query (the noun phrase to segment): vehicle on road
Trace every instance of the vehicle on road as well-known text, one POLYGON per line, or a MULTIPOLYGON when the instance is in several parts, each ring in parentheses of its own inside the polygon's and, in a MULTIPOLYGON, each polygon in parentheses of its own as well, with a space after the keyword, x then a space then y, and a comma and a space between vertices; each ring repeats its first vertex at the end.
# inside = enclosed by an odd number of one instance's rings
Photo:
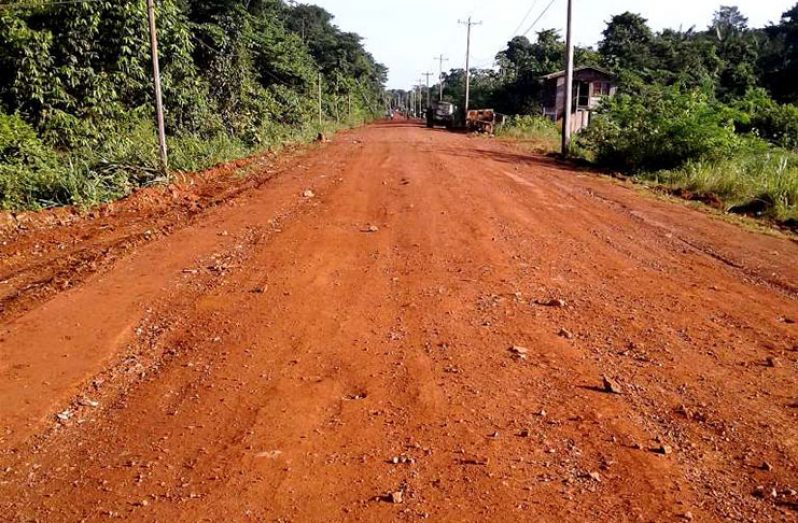
POLYGON ((433 128, 436 126, 442 126, 448 129, 452 129, 455 125, 456 106, 450 102, 440 101, 436 101, 427 110, 426 116, 428 128, 433 128))
POLYGON ((468 132, 474 132, 488 134, 493 134, 497 127, 504 124, 505 116, 498 113, 491 109, 477 109, 468 111, 466 119, 466 128, 468 132))

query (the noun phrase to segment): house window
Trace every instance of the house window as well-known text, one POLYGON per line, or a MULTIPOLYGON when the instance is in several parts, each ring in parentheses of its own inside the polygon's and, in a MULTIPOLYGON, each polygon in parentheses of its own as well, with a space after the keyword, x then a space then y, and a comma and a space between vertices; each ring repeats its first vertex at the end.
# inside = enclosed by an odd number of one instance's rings
POLYGON ((611 93, 611 84, 608 82, 594 82, 594 96, 609 96, 611 93))

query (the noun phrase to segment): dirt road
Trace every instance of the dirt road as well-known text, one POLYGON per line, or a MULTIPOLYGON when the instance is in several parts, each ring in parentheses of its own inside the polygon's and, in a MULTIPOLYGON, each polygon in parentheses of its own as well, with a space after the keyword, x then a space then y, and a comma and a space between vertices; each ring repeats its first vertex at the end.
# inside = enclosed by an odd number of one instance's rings
POLYGON ((151 190, 83 219, 60 214, 55 224, 34 224, 5 234, 0 257, 0 517, 9 521, 418 521, 797 521, 798 504, 798 242, 743 229, 685 206, 642 196, 632 188, 485 140, 393 122, 338 135, 333 142, 282 156, 243 162, 166 193, 151 190))

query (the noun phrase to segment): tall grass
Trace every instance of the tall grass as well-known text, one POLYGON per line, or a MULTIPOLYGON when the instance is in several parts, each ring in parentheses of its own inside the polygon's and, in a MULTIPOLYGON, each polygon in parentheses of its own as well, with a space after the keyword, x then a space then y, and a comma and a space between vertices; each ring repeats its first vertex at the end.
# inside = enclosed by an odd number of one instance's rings
POLYGON ((558 150, 560 139, 560 133, 556 124, 548 118, 532 115, 519 115, 510 117, 504 125, 497 129, 496 133, 497 137, 519 142, 534 152, 544 154, 558 150))
MULTIPOLYGON (((137 119, 102 130, 92 144, 59 151, 42 143, 30 126, 14 115, 0 114, 0 210, 31 210, 67 205, 86 207, 124 197, 137 188, 166 181, 158 171, 158 148, 154 126, 148 119, 137 119)), ((257 142, 248 142, 221 131, 206 135, 186 133, 168 137, 170 171, 194 172, 261 151, 279 148, 288 144, 308 142, 315 138, 319 130, 314 124, 294 126, 271 124, 266 128, 260 129, 257 142)), ((337 123, 328 121, 323 124, 323 132, 330 134, 341 128, 351 126, 352 122, 337 123)))
POLYGON ((763 214, 782 221, 798 220, 798 153, 778 148, 762 151, 760 147, 754 147, 729 158, 718 160, 696 160, 688 162, 680 168, 664 171, 641 173, 639 176, 664 184, 672 188, 685 188, 692 192, 715 195, 723 201, 728 208, 756 201, 763 203, 763 214))

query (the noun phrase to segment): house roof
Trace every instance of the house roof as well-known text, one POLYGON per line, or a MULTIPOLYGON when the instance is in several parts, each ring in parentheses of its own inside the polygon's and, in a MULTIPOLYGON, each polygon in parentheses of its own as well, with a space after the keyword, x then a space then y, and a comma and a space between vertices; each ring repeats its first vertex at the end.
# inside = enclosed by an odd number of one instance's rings
MULTIPOLYGON (((590 70, 595 71, 604 75, 610 78, 614 78, 613 74, 603 69, 597 67, 591 66, 584 66, 573 69, 575 74, 583 71, 590 70)), ((545 80, 550 80, 559 78, 565 76, 566 72, 565 70, 561 70, 551 74, 540 77, 545 80)))

